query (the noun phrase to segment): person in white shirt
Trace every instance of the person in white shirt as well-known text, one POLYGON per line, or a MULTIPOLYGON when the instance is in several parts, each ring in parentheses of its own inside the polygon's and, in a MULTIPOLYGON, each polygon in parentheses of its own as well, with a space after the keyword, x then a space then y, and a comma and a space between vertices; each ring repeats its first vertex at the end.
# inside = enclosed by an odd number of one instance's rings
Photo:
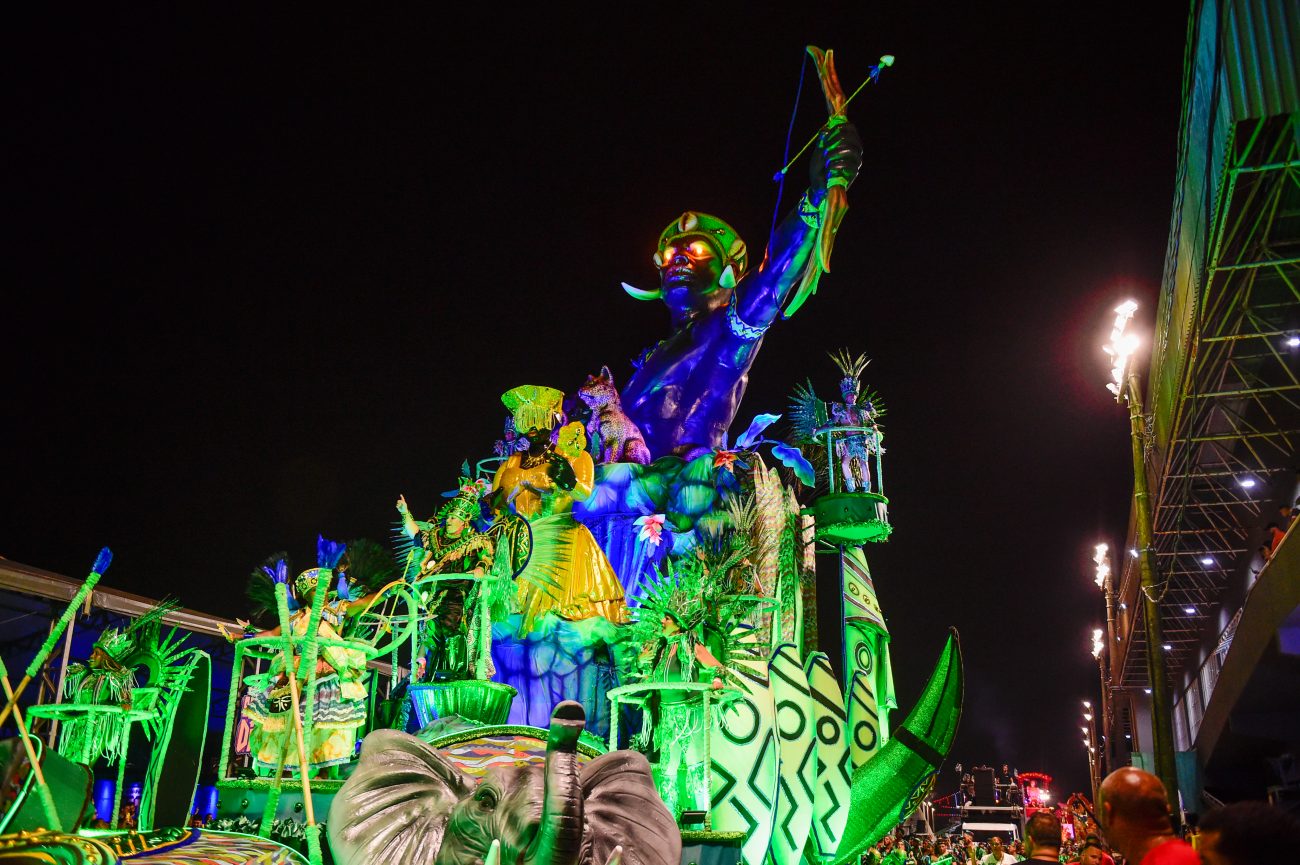
POLYGON ((1016 857, 1004 848, 1002 839, 998 836, 994 836, 989 839, 990 852, 977 859, 977 855, 973 842, 968 842, 968 854, 971 861, 978 861, 979 865, 1013 865, 1018 861, 1016 857))

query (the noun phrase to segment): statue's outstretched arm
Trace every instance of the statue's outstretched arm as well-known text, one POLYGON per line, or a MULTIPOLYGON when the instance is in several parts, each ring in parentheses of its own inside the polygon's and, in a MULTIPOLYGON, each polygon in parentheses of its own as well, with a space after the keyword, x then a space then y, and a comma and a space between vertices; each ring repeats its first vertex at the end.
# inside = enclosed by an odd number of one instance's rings
POLYGON ((779 225, 771 239, 764 259, 758 271, 737 286, 735 310, 744 324, 755 329, 765 328, 778 317, 809 267, 814 267, 822 209, 828 186, 850 186, 862 165, 862 144, 857 130, 849 121, 832 122, 822 134, 810 163, 810 186, 795 207, 779 225))

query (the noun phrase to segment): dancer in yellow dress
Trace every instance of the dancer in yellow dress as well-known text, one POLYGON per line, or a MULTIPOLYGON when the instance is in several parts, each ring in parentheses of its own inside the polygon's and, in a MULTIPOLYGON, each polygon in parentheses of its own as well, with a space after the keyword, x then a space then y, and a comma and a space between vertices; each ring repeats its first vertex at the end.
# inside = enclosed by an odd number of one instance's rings
POLYGON ((512 454, 494 475, 491 506, 498 514, 510 509, 529 521, 539 542, 548 537, 560 546, 552 573, 543 579, 520 581, 519 602, 526 630, 531 630, 538 619, 550 612, 566 620, 579 620, 599 616, 617 624, 630 621, 620 581, 592 533, 572 516, 573 502, 585 500, 593 492, 594 462, 585 448, 586 434, 582 424, 574 422, 562 427, 552 444, 552 433, 561 415, 562 391, 538 386, 520 386, 505 393, 501 401, 513 412, 515 428, 528 436, 529 449, 512 454))

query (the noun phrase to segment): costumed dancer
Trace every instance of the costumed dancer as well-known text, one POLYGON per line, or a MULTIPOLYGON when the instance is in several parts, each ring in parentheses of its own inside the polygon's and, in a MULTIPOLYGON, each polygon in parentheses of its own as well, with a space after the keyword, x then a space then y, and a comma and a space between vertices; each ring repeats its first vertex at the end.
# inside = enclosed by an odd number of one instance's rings
MULTIPOLYGON (((414 579, 419 580, 443 574, 465 574, 480 579, 491 569, 495 550, 492 536, 475 529, 474 522, 481 518, 480 500, 487 488, 486 482, 462 477, 455 496, 437 512, 433 521, 419 524, 411 515, 404 496, 398 496, 397 509, 402 519, 404 531, 413 546, 409 561, 422 549, 414 579)), ((426 653, 422 660, 425 672, 416 678, 461 679, 470 676, 470 666, 465 611, 468 597, 473 587, 473 580, 437 580, 426 608, 428 615, 423 636, 426 653)))
MULTIPOLYGON (((656 693, 647 704, 651 751, 656 756, 653 769, 657 786, 666 805, 676 818, 685 810, 700 809, 704 804, 697 792, 708 791, 710 772, 703 743, 708 733, 700 702, 687 692, 666 689, 656 693)), ((702 637, 700 622, 684 620, 684 611, 668 610, 661 620, 661 634, 654 643, 646 647, 641 659, 648 669, 643 681, 673 683, 710 680, 715 691, 723 688, 724 665, 708 650, 702 637)))
POLYGON ((711 719, 706 716, 703 689, 672 687, 684 683, 709 683, 715 704, 720 703, 727 682, 740 682, 740 674, 732 667, 749 656, 741 635, 752 634, 752 629, 737 626, 752 612, 759 598, 731 593, 731 569, 743 558, 745 549, 712 559, 699 548, 695 554, 668 562, 654 581, 649 582, 638 606, 637 639, 642 645, 635 677, 640 683, 663 683, 666 687, 649 690, 644 719, 647 729, 635 737, 633 747, 648 753, 659 792, 674 815, 708 807, 710 775, 708 740, 711 719))
MULTIPOLYGON (((68 665, 64 685, 65 695, 70 703, 121 707, 124 711, 132 708, 133 690, 138 685, 136 671, 143 667, 150 675, 150 684, 156 687, 182 652, 172 630, 165 639, 161 635, 162 620, 166 615, 180 607, 175 601, 164 600, 123 628, 107 628, 94 643, 90 657, 84 662, 75 662, 68 665)), ((61 735, 60 754, 92 765, 101 756, 113 761, 125 759, 121 732, 128 722, 125 715, 106 713, 72 718, 65 721, 61 735)))
POLYGON ((870 462, 873 454, 882 453, 880 432, 877 423, 878 413, 872 399, 858 403, 861 388, 860 376, 869 361, 865 355, 853 357, 846 350, 830 355, 842 373, 840 389, 843 402, 833 402, 830 407, 830 428, 840 427, 867 428, 866 431, 850 431, 837 436, 834 444, 835 454, 840 462, 845 492, 869 492, 871 484, 870 462))
POLYGON ((527 436, 528 449, 511 454, 498 469, 493 480, 491 506, 497 515, 511 511, 528 520, 532 527, 536 548, 553 542, 555 556, 546 556, 548 575, 528 574, 542 566, 531 563, 520 581, 518 604, 528 631, 540 617, 550 613, 571 621, 599 616, 617 624, 629 621, 621 582, 591 532, 572 516, 573 503, 588 498, 593 491, 594 463, 586 448, 586 435, 582 423, 570 423, 555 431, 564 395, 555 388, 522 385, 503 394, 502 401, 513 414, 515 428, 527 436))
MULTIPOLYGON (((304 729, 308 767, 298 766, 291 698, 283 654, 277 653, 270 664, 267 688, 254 694, 244 715, 254 723, 250 743, 255 768, 263 773, 273 772, 278 765, 290 770, 333 773, 335 767, 354 759, 358 729, 366 724, 367 691, 364 682, 367 658, 364 652, 348 647, 321 645, 316 668, 316 683, 310 729, 304 729)), ((293 594, 299 606, 288 619, 293 636, 306 636, 316 591, 330 592, 329 585, 321 585, 322 575, 327 579, 331 568, 319 567, 304 571, 292 582, 293 594)), ((317 629, 317 637, 332 641, 341 640, 344 620, 362 614, 378 596, 368 595, 353 601, 332 592, 324 600, 322 616, 317 629)), ((274 568, 264 568, 275 584, 287 582, 288 564, 281 558, 274 568)), ((280 626, 244 635, 248 637, 281 636, 280 626)), ((300 715, 306 717, 306 703, 300 705, 300 715)))

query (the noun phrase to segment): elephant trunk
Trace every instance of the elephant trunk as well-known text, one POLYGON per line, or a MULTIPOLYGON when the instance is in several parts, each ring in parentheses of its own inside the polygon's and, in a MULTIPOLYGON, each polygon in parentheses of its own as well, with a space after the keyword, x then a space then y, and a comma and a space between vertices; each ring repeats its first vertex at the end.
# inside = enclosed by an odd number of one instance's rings
POLYGON ((584 827, 583 799, 576 745, 585 725, 585 713, 581 704, 565 700, 554 709, 549 729, 541 821, 537 834, 524 854, 523 865, 577 865, 584 827))

